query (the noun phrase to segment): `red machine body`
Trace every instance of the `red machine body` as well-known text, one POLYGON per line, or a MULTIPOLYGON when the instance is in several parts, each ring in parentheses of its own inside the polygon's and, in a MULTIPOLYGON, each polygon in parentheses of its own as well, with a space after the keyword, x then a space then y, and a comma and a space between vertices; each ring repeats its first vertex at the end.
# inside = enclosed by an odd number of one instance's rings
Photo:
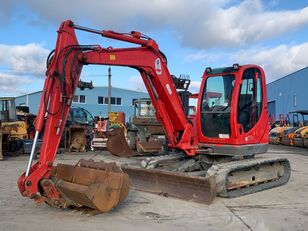
MULTIPOLYGON (((39 181, 49 177, 59 143, 81 73, 82 66, 90 64, 99 65, 125 66, 137 69, 140 73, 150 97, 156 110, 156 116, 164 127, 169 147, 182 151, 189 156, 206 153, 212 155, 252 155, 263 152, 267 149, 268 137, 268 119, 266 101, 265 76, 261 67, 254 65, 237 66, 216 70, 207 69, 202 78, 202 82, 199 94, 196 115, 193 123, 189 120, 184 112, 181 101, 178 95, 171 76, 168 70, 166 57, 159 49, 156 42, 138 32, 132 32, 128 34, 123 34, 110 31, 101 31, 79 26, 68 20, 62 23, 58 31, 58 38, 53 56, 49 58, 44 87, 41 98, 40 107, 36 122, 36 131, 40 132, 45 122, 40 158, 31 168, 29 175, 23 174, 17 182, 22 195, 36 199, 39 203, 44 199, 39 192, 39 181), (85 46, 79 45, 75 33, 76 29, 98 34, 110 38, 141 45, 133 48, 104 48, 98 45, 85 46), (245 110, 245 118, 239 118, 239 110, 245 110), (243 121, 248 121, 249 127, 243 126, 243 121), (218 84, 222 84, 220 89, 214 86, 218 84), (222 131, 215 128, 224 127, 222 131)), ((56 189, 51 187, 44 190, 47 198, 59 198, 59 194, 56 189)))

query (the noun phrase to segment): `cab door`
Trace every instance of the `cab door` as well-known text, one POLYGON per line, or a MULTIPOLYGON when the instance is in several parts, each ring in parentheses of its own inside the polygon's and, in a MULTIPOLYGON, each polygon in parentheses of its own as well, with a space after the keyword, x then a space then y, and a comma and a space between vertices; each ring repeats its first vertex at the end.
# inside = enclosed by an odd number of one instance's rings
POLYGON ((268 119, 266 101, 265 80, 264 75, 259 68, 254 67, 245 69, 243 72, 239 92, 237 110, 237 123, 239 130, 240 138, 242 138, 239 143, 257 143, 262 142, 265 136, 268 137, 268 119))

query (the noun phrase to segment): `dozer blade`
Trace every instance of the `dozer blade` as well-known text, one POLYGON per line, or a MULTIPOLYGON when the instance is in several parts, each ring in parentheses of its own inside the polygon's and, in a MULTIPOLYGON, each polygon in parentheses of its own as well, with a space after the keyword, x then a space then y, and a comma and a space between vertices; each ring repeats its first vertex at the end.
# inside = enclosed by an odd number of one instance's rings
POLYGON ((207 204, 211 204, 216 195, 216 185, 214 177, 202 177, 185 175, 184 173, 176 173, 158 170, 156 169, 144 169, 131 167, 126 165, 122 165, 121 168, 124 172, 128 174, 130 179, 131 185, 132 188, 143 191, 161 195, 174 197, 186 200, 198 202, 207 204))
POLYGON ((114 155, 121 157, 130 157, 135 155, 134 153, 130 148, 126 140, 124 133, 124 128, 122 127, 118 127, 120 128, 117 128, 108 132, 107 149, 108 151, 114 155))
POLYGON ((93 161, 86 161, 82 160, 76 165, 58 164, 52 171, 51 175, 57 189, 61 192, 61 196, 66 200, 66 207, 72 206, 79 207, 83 206, 102 212, 106 212, 111 210, 120 203, 123 202, 127 195, 129 190, 129 179, 127 174, 123 173, 119 167, 117 167, 115 163, 107 163, 99 162, 99 168, 90 168, 85 165, 82 165, 82 162, 96 163, 93 161))

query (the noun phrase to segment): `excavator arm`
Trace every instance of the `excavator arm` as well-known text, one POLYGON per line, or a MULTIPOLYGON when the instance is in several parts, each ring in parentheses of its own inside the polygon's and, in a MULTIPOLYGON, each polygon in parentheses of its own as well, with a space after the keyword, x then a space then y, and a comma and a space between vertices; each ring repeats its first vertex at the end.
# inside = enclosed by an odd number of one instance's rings
MULTIPOLYGON (((49 57, 47 61, 47 66, 46 77, 42 93, 40 106, 35 125, 36 131, 34 142, 26 172, 19 179, 18 184, 21 194, 34 199, 39 203, 43 201, 58 207, 58 205, 64 202, 58 187, 46 179, 49 179, 53 170, 53 164, 56 153, 65 124, 73 99, 83 65, 93 64, 104 65, 124 66, 133 68, 139 71, 156 110, 156 115, 158 119, 162 124, 166 132, 167 138, 169 142, 169 146, 181 150, 188 155, 195 155, 196 147, 194 146, 196 137, 190 123, 185 114, 171 76, 168 70, 166 58, 159 49, 155 41, 145 36, 138 32, 133 32, 126 34, 117 33, 112 31, 101 31, 75 25, 72 21, 67 20, 62 23, 58 31, 58 36, 55 49, 49 57), (130 48, 104 48, 98 45, 79 45, 75 33, 76 29, 98 34, 113 39, 119 40, 136 44, 141 46, 130 48), (44 131, 39 161, 32 165, 36 142, 44 125, 44 131)), ((61 171, 60 167, 57 172, 61 171)))

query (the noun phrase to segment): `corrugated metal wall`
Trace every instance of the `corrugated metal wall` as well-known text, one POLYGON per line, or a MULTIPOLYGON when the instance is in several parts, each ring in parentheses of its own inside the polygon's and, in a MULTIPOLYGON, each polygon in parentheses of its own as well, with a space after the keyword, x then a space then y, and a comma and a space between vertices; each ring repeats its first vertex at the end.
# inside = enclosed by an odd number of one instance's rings
POLYGON ((267 91, 269 106, 269 113, 275 114, 276 120, 278 120, 280 114, 287 114, 290 112, 300 110, 308 110, 308 67, 307 67, 281 78, 268 84, 267 85, 267 91), (269 105, 275 100, 275 108, 273 108, 273 105, 269 105))

